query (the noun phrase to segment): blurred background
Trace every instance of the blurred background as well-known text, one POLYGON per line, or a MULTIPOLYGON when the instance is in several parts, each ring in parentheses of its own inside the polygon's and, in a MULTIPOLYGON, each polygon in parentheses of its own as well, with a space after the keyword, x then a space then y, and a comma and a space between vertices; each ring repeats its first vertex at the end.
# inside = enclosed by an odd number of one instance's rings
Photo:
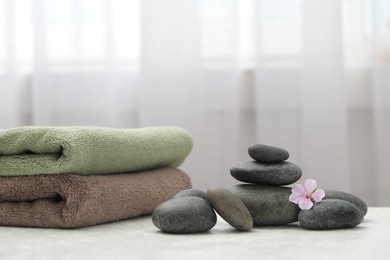
POLYGON ((202 189, 215 185, 229 187, 237 182, 229 174, 229 167, 239 160, 248 160, 247 147, 254 142, 283 147, 290 152, 290 160, 303 168, 303 179, 315 178, 321 188, 343 190, 360 196, 371 206, 390 206, 390 0, 100 0, 0 0, 0 129, 29 125, 89 125, 128 128, 164 125, 175 125, 187 129, 194 137, 194 150, 181 168, 191 176, 194 187, 202 189))

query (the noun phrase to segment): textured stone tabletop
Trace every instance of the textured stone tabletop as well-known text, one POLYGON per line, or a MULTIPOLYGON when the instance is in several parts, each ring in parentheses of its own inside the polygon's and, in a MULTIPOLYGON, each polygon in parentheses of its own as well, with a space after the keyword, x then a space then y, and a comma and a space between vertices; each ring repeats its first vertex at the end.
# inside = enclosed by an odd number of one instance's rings
POLYGON ((362 224, 352 229, 325 231, 313 231, 300 229, 297 224, 275 227, 257 227, 248 232, 242 232, 236 231, 223 220, 219 218, 216 226, 207 233, 192 235, 173 235, 162 233, 153 225, 150 217, 146 217, 87 228, 72 230, 57 230, 25 228, 0 227, 0 259, 145 259, 235 259, 347 259, 390 259, 390 208, 370 208, 362 224))

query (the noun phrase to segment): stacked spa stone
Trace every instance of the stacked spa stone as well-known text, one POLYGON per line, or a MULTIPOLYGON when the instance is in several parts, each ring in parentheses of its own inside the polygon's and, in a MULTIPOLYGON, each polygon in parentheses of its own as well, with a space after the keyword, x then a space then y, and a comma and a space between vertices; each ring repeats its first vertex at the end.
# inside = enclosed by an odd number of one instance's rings
POLYGON ((326 190, 324 199, 320 203, 315 203, 312 209, 308 210, 302 210, 295 204, 288 200, 291 193, 291 187, 284 187, 282 186, 292 184, 300 179, 302 175, 302 171, 297 165, 286 161, 289 157, 289 153, 284 149, 261 144, 254 144, 249 147, 248 152, 254 161, 238 162, 231 167, 231 174, 235 179, 251 184, 243 184, 234 186, 229 190, 241 199, 249 210, 252 216, 254 225, 258 226, 281 225, 299 221, 301 227, 312 229, 328 229, 352 227, 358 225, 362 221, 364 216, 367 212, 367 206, 364 201, 354 195, 338 191, 326 190))
POLYGON ((240 198, 250 211, 255 226, 282 225, 297 221, 300 208, 288 200, 291 193, 291 188, 281 186, 283 185, 289 185, 299 180, 302 175, 302 170, 295 164, 286 161, 289 157, 289 153, 283 149, 261 144, 253 144, 248 149, 248 153, 253 160, 239 162, 233 165, 230 170, 232 177, 242 182, 249 183, 237 185, 230 188, 231 192, 240 198))
POLYGON ((254 226, 266 226, 283 225, 298 221, 301 227, 318 230, 353 227, 360 223, 367 212, 367 206, 364 201, 353 195, 339 191, 325 190, 325 198, 320 202, 315 204, 311 210, 302 210, 288 199, 291 194, 291 187, 284 187, 298 181, 302 175, 302 171, 299 166, 287 161, 289 154, 285 149, 261 144, 253 144, 248 149, 248 153, 253 160, 240 162, 233 165, 229 171, 236 180, 247 183, 233 186, 229 189, 214 187, 208 189, 207 193, 196 189, 185 190, 178 193, 170 200, 157 207, 153 213, 152 219, 155 226, 165 232, 174 233, 195 233, 209 231, 216 223, 217 219, 215 211, 235 228, 241 231, 248 231, 254 226))

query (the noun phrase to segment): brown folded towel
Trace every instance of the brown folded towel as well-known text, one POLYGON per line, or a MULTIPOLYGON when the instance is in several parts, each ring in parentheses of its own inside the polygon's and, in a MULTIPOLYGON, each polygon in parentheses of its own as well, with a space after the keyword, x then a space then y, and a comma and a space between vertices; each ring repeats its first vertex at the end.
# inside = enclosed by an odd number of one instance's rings
POLYGON ((95 175, 85 176, 69 174, 57 175, 45 175, 6 177, 0 177, 0 225, 9 226, 20 226, 54 228, 77 228, 126 219, 151 214, 158 205, 169 199, 180 190, 191 188, 190 178, 182 171, 172 168, 161 168, 155 170, 126 174, 95 175))

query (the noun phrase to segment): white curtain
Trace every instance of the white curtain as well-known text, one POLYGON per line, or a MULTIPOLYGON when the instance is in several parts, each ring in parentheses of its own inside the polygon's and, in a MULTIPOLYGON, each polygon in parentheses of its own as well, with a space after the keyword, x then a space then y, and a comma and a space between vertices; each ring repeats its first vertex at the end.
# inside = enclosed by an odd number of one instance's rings
POLYGON ((290 152, 290 160, 301 166, 304 172, 303 178, 315 178, 322 188, 331 188, 351 192, 363 198, 372 206, 390 206, 390 163, 389 157, 390 138, 390 0, 384 0, 186 0, 0 0, 0 130, 25 125, 91 125, 117 127, 139 127, 161 125, 176 125, 187 129, 194 137, 194 149, 182 168, 191 176, 194 187, 205 189, 213 185, 228 186, 237 183, 229 174, 230 165, 240 160, 249 160, 246 147, 255 142, 284 147, 290 152))

